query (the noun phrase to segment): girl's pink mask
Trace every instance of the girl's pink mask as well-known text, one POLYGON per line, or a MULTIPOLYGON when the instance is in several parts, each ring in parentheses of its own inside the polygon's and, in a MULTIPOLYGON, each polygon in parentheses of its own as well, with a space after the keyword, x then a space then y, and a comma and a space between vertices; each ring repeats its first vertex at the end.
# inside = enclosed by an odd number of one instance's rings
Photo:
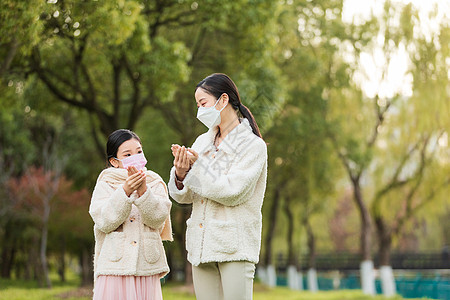
POLYGON ((141 170, 144 169, 145 165, 146 165, 147 161, 144 155, 144 153, 140 153, 138 154, 132 155, 120 160, 121 161, 124 168, 126 169, 131 166, 137 167, 136 168, 137 170, 141 170))

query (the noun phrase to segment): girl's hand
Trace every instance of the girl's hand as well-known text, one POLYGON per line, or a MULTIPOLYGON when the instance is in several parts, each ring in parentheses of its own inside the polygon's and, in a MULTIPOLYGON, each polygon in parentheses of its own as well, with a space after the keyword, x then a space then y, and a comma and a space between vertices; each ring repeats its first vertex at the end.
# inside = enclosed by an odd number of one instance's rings
POLYGON ((125 192, 128 197, 136 190, 138 191, 139 196, 141 196, 147 190, 146 181, 146 175, 143 171, 139 171, 133 166, 127 168, 128 172, 128 176, 124 185, 123 184, 123 188, 125 192))
POLYGON ((180 181, 184 180, 185 177, 189 170, 191 166, 190 161, 188 157, 188 151, 184 146, 180 147, 179 146, 177 147, 173 147, 174 160, 175 172, 175 173, 177 177, 180 181))
POLYGON ((143 195, 147 190, 146 178, 146 174, 145 171, 140 170, 139 172, 136 168, 137 167, 131 166, 127 169, 128 171, 129 176, 134 174, 135 173, 140 173, 143 179, 141 183, 136 190, 137 190, 139 197, 143 195))

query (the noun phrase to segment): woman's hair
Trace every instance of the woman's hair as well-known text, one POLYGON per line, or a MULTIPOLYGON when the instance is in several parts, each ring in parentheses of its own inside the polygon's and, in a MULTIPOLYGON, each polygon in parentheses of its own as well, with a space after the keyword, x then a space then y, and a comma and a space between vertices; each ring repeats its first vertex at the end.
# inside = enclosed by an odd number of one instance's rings
POLYGON ((109 135, 107 143, 106 151, 107 157, 107 162, 108 166, 112 166, 109 159, 113 158, 117 157, 117 151, 121 144, 133 138, 137 140, 142 144, 140 139, 137 135, 137 134, 130 130, 126 129, 118 129, 109 135))
POLYGON ((250 110, 246 106, 242 104, 238 90, 237 86, 235 84, 226 74, 220 73, 215 73, 210 75, 201 81, 197 84, 196 89, 201 88, 214 97, 219 98, 223 93, 227 94, 229 98, 229 102, 234 109, 239 111, 249 122, 253 132, 257 136, 262 138, 259 128, 250 110))

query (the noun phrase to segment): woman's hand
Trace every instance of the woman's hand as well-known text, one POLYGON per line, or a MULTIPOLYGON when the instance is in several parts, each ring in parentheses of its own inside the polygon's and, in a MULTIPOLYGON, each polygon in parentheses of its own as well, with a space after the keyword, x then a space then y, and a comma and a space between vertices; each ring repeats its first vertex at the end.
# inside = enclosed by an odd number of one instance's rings
POLYGON ((139 171, 133 166, 127 168, 128 174, 128 176, 124 185, 123 184, 123 188, 128 197, 136 190, 138 191, 138 195, 140 196, 145 193, 147 189, 146 180, 146 175, 143 171, 139 171))
MULTIPOLYGON (((192 166, 198 158, 198 153, 192 149, 190 148, 186 148, 188 152, 187 153, 189 161, 190 166, 192 166)), ((176 155, 176 151, 182 148, 180 147, 182 146, 175 144, 173 144, 171 148, 173 156, 175 157, 176 155)))
POLYGON ((188 150, 188 155, 189 161, 191 166, 196 162, 199 156, 197 152, 190 148, 186 149, 188 150))
POLYGON ((188 150, 184 146, 180 147, 179 145, 172 145, 172 150, 174 157, 175 174, 180 181, 184 180, 185 177, 189 170, 191 166, 190 160, 188 157, 188 150))

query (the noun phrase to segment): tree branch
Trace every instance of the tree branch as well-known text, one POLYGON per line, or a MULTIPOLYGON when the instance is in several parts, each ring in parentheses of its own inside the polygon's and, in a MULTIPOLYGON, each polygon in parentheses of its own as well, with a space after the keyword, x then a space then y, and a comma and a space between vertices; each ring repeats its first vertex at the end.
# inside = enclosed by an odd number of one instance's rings
POLYGON ((332 142, 333 145, 336 153, 343 164, 346 170, 351 181, 354 182, 359 181, 360 175, 361 177, 361 172, 355 174, 350 165, 350 163, 346 154, 342 152, 339 148, 339 146, 335 137, 329 130, 327 130, 327 134, 332 142))
POLYGON ((367 148, 371 148, 374 144, 375 143, 379 133, 379 128, 383 123, 385 119, 385 116, 387 112, 391 106, 394 100, 388 101, 384 109, 381 108, 378 104, 378 94, 374 99, 374 104, 376 112, 377 118, 376 124, 375 124, 371 138, 367 141, 367 148))
POLYGON ((15 36, 14 36, 12 40, 9 44, 9 48, 6 56, 4 59, 2 64, 0 68, 0 78, 8 71, 13 60, 17 52, 18 47, 19 49, 20 44, 17 40, 15 36))
POLYGON ((450 183, 450 178, 447 178, 447 180, 443 182, 440 186, 433 190, 425 197, 423 201, 418 204, 414 207, 408 210, 408 211, 404 217, 398 220, 398 224, 395 228, 395 233, 398 234, 402 229, 406 222, 420 210, 426 205, 430 203, 435 197, 438 192, 443 188, 449 185, 450 183))
POLYGON ((95 123, 92 117, 93 116, 89 114, 89 119, 91 126, 91 133, 94 139, 95 144, 97 151, 97 152, 100 156, 101 159, 104 159, 106 153, 104 148, 102 144, 99 139, 96 128, 95 123))
POLYGON ((202 27, 198 33, 193 45, 191 52, 192 55, 190 60, 188 61, 187 65, 192 67, 197 58, 199 54, 200 48, 201 50, 202 43, 204 39, 206 31, 206 27, 202 27))
POLYGON ((74 98, 66 96, 50 79, 47 74, 54 74, 55 78, 63 83, 73 87, 73 85, 64 80, 65 79, 61 80, 61 76, 58 76, 52 72, 44 69, 40 65, 39 51, 35 48, 32 55, 31 59, 32 63, 32 68, 34 71, 52 93, 58 98, 62 101, 73 106, 84 109, 88 111, 93 112, 94 110, 92 105, 85 103, 87 102, 78 101, 74 98))
POLYGON ((113 115, 112 113, 113 119, 113 123, 117 125, 118 125, 119 121, 120 101, 120 91, 121 79, 120 81, 121 66, 120 62, 116 61, 112 61, 111 63, 113 67, 113 74, 112 72, 113 78, 112 77, 113 87, 113 115))
POLYGON ((405 180, 399 180, 399 178, 398 178, 406 163, 412 155, 417 149, 419 144, 419 142, 417 142, 408 152, 402 159, 400 163, 397 167, 391 179, 383 188, 376 192, 375 197, 373 202, 373 206, 378 206, 380 201, 382 200, 380 199, 390 191, 396 188, 403 186, 415 178, 412 176, 409 178, 405 180))
POLYGON ((196 21, 195 20, 191 21, 181 21, 182 18, 191 16, 195 14, 195 12, 191 10, 187 11, 183 11, 177 14, 176 16, 160 21, 159 21, 158 25, 160 26, 178 22, 177 23, 180 25, 192 25, 196 23, 196 21))
POLYGON ((121 59, 121 63, 126 72, 127 75, 132 84, 133 90, 133 95, 131 96, 131 100, 132 106, 129 113, 128 128, 133 129, 139 117, 144 110, 145 106, 145 102, 140 103, 141 91, 139 85, 140 79, 139 77, 135 77, 132 69, 130 63, 124 54, 121 59))
POLYGON ((157 99, 153 97, 154 101, 152 101, 151 105, 162 113, 165 118, 165 119, 178 133, 183 134, 183 126, 180 120, 175 114, 174 110, 170 107, 167 107, 167 105, 162 103, 157 99))

